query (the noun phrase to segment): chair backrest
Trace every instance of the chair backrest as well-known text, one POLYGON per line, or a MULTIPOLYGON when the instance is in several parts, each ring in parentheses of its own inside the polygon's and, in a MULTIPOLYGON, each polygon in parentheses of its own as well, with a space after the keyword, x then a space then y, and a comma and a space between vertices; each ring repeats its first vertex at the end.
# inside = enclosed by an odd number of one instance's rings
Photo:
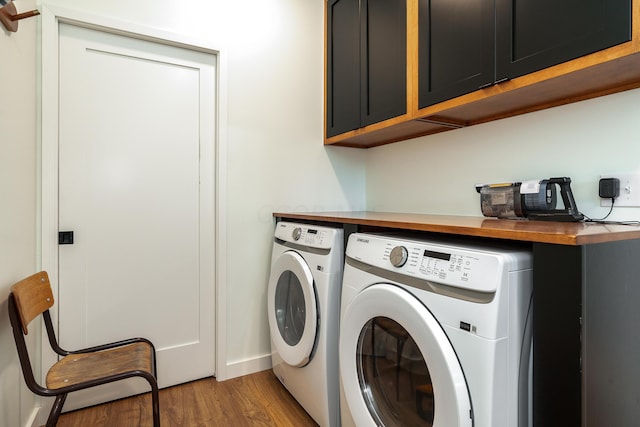
POLYGON ((52 291, 48 275, 44 270, 14 284, 11 288, 11 292, 14 297, 17 311, 19 315, 22 330, 25 335, 28 334, 28 324, 35 318, 53 306, 54 300, 52 291))
MULTIPOLYGON (((35 393, 43 396, 52 395, 49 390, 39 385, 34 376, 26 343, 25 336, 28 332, 28 326, 40 313, 44 315, 45 324, 48 335, 52 327, 46 323, 51 323, 48 309, 53 306, 54 300, 47 272, 42 271, 18 282, 12 286, 8 301, 8 309, 14 337, 25 381, 29 389, 35 393)), ((50 342, 53 340, 50 335, 50 342)))

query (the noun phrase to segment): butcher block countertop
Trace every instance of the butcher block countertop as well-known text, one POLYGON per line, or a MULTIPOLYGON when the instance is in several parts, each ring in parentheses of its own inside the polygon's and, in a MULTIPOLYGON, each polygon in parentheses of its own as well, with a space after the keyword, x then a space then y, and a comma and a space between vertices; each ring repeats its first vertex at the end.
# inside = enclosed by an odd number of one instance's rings
POLYGON ((298 212, 294 213, 278 212, 272 215, 277 218, 316 221, 396 229, 481 237, 530 242, 577 246, 599 243, 636 239, 640 239, 640 225, 620 225, 574 222, 562 222, 502 219, 482 217, 418 214, 362 211, 346 212, 298 212))

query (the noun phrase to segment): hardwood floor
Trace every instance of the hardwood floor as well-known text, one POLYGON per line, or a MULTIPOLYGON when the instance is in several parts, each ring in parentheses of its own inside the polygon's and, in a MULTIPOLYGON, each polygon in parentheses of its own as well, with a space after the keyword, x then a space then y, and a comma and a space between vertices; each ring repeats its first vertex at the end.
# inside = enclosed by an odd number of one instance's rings
MULTIPOLYGON (((317 425, 280 383, 270 370, 222 382, 218 382, 212 377, 160 390, 160 407, 162 427, 258 426, 270 426, 313 427, 317 425)), ((151 398, 149 393, 64 414, 60 418, 57 427, 141 427, 152 426, 151 398)))

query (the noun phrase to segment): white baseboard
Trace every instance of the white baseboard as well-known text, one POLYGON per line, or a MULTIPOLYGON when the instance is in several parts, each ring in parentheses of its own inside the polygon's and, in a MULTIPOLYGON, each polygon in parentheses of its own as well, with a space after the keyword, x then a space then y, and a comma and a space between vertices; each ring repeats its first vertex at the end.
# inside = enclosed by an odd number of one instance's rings
POLYGON ((48 408, 38 407, 34 407, 30 415, 26 420, 25 427, 37 427, 42 426, 46 424, 49 412, 51 405, 49 405, 48 408))
POLYGON ((243 360, 228 363, 226 367, 226 375, 222 378, 217 377, 217 381, 222 381, 270 369, 271 369, 271 353, 265 355, 243 360))

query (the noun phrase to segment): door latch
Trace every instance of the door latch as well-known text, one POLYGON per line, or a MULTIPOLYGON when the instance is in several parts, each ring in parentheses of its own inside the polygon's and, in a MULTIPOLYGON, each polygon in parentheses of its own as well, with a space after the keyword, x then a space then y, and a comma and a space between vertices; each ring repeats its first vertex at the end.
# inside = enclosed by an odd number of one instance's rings
POLYGON ((74 232, 72 231, 61 231, 60 233, 59 231, 59 236, 58 241, 59 245, 63 245, 72 244, 74 243, 74 232))

